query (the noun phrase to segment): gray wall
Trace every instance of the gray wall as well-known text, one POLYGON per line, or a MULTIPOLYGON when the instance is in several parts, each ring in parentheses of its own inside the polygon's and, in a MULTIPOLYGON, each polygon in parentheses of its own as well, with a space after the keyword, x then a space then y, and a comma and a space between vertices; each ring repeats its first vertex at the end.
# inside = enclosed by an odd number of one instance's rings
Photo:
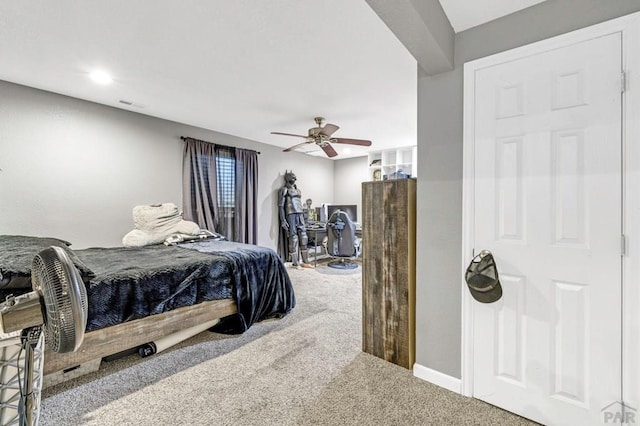
POLYGON ((549 0, 525 10, 457 34, 455 41, 455 67, 452 71, 433 76, 419 75, 418 84, 418 161, 419 167, 417 206, 418 220, 417 256, 416 363, 457 378, 461 372, 461 301, 462 265, 461 253, 462 223, 462 190, 463 64, 468 61, 544 39, 640 10, 640 0, 549 0))
POLYGON ((278 227, 276 193, 284 182, 282 176, 286 169, 294 170, 304 197, 332 202, 334 186, 334 161, 297 153, 283 153, 279 148, 224 134, 0 81, 0 234, 17 234, 59 237, 72 242, 74 248, 93 246, 120 246, 122 237, 133 228, 131 213, 134 205, 164 202, 172 202, 182 207, 182 157, 183 143, 178 137, 188 136, 216 143, 260 151, 258 204, 259 224, 258 244, 273 248, 277 246, 278 227))
POLYGON ((334 204, 356 204, 358 215, 357 221, 362 223, 362 187, 361 183, 368 180, 368 159, 366 156, 334 161, 334 204))

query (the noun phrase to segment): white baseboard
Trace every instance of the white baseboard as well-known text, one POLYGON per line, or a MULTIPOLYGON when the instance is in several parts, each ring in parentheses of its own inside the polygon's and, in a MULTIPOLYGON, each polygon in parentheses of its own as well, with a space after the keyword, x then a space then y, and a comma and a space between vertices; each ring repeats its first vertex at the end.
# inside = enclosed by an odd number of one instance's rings
POLYGON ((461 379, 456 378, 426 367, 419 364, 415 363, 413 367, 413 372, 414 376, 421 379, 449 390, 457 393, 461 393, 461 379))

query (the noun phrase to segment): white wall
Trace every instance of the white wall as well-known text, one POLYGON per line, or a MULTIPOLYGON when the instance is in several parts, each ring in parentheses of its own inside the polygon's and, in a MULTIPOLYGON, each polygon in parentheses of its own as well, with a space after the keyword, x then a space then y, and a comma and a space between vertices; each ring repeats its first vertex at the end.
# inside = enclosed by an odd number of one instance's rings
POLYGON ((357 221, 362 222, 362 182, 368 181, 368 167, 367 156, 363 157, 358 157, 334 161, 334 186, 333 190, 334 194, 333 204, 356 204, 358 215, 357 221))
POLYGON ((133 227, 131 212, 134 205, 164 202, 171 202, 182 206, 182 159, 183 143, 179 136, 188 136, 216 143, 260 151, 258 206, 259 217, 258 244, 273 248, 277 247, 278 224, 277 217, 277 189, 283 185, 283 174, 286 169, 294 169, 305 198, 331 201, 333 197, 333 161, 297 153, 282 153, 281 149, 254 141, 139 114, 0 81, 0 200, 0 234, 15 234, 59 237, 72 242, 75 249, 93 246, 120 246, 122 237, 133 227))

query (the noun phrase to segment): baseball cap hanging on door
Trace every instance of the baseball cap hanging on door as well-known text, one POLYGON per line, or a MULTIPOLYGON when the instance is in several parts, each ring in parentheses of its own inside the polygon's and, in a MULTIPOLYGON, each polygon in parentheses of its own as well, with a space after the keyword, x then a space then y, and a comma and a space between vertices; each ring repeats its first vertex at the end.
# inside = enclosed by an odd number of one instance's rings
POLYGON ((482 250, 479 254, 474 257, 467 268, 465 274, 465 280, 472 296, 478 301, 484 303, 491 303, 500 299, 502 295, 502 289, 499 280, 497 268, 492 253, 487 250, 482 250))

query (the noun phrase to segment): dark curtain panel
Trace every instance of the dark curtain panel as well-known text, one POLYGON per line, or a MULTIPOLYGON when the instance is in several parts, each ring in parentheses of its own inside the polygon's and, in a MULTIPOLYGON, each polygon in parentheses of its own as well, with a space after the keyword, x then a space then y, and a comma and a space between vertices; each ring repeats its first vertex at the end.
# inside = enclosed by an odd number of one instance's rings
POLYGON ((198 223, 201 228, 222 234, 232 241, 257 244, 257 223, 258 153, 254 151, 218 145, 185 137, 185 145, 183 164, 183 196, 184 218, 198 223))
POLYGON ((218 227, 217 180, 216 176, 215 145, 207 142, 186 138, 183 159, 183 199, 184 219, 196 222, 201 228, 214 232, 219 232, 218 227))
POLYGON ((254 151, 236 148, 235 150, 236 162, 236 173, 235 222, 235 231, 236 241, 253 244, 257 244, 257 202, 258 180, 258 164, 257 153, 254 151))

